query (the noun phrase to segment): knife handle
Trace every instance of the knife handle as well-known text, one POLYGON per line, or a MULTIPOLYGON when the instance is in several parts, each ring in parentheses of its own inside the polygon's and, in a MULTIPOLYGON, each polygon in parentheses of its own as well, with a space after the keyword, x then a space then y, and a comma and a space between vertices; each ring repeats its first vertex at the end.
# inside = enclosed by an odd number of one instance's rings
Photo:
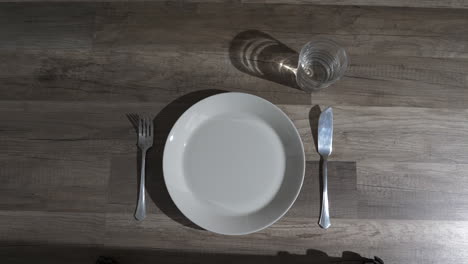
POLYGON ((322 158, 322 185, 323 183, 322 190, 321 212, 320 214, 319 223, 319 224, 321 228, 325 229, 329 228, 331 224, 330 222, 329 213, 328 192, 328 179, 327 181, 328 175, 328 163, 326 158, 322 158))

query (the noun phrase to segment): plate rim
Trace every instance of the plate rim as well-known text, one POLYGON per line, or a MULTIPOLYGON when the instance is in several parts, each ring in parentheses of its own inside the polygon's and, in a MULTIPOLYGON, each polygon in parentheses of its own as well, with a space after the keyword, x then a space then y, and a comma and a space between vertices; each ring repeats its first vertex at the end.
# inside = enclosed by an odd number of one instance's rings
POLYGON ((206 97, 192 105, 181 114, 171 128, 167 136, 164 147, 162 161, 162 167, 164 183, 171 199, 179 211, 189 220, 196 225, 208 231, 219 234, 226 235, 243 235, 255 233, 271 226, 283 217, 291 208, 295 203, 302 189, 305 177, 306 161, 304 146, 301 136, 297 128, 289 117, 284 111, 273 103, 261 97, 247 93, 237 92, 225 92, 206 97), (176 126, 177 126, 181 119, 191 111, 198 105, 207 100, 212 100, 216 97, 229 95, 233 95, 235 94, 253 97, 262 101, 263 101, 277 109, 280 114, 283 115, 292 127, 299 141, 301 150, 302 166, 301 178, 300 181, 299 186, 293 198, 286 209, 274 219, 261 227, 256 229, 244 232, 221 232, 212 230, 209 228, 196 222, 184 213, 178 205, 173 196, 167 184, 166 176, 167 178, 166 163, 166 150, 168 146, 170 135, 172 135, 176 126))

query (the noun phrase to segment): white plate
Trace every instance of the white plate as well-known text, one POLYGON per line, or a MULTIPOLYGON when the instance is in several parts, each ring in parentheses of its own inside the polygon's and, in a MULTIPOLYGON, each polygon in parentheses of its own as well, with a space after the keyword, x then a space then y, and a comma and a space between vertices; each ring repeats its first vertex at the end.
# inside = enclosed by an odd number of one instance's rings
POLYGON ((293 204, 299 193, 304 178, 305 160, 303 146, 299 134, 291 121, 281 110, 271 103, 256 96, 240 93, 224 93, 209 97, 197 103, 187 110, 176 122, 169 135, 164 149, 163 168, 165 181, 170 195, 176 205, 185 216, 204 229, 223 234, 236 235, 252 233, 267 227, 282 217, 293 204))

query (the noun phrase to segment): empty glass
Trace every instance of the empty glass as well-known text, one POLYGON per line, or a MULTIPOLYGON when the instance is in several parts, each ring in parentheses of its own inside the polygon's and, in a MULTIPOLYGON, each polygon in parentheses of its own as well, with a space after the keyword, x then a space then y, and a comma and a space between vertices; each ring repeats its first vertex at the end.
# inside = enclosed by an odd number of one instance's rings
POLYGON ((299 60, 296 75, 297 84, 305 91, 313 91, 327 87, 342 77, 347 68, 348 62, 348 58, 345 50, 333 41, 325 39, 314 39, 306 44, 302 49, 299 56, 299 60))

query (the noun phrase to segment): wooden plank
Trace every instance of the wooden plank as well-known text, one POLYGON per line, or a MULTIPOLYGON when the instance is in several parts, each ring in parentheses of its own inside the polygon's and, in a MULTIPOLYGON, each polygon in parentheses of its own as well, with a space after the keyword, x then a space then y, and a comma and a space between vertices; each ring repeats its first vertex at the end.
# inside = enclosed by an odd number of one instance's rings
POLYGON ((75 4, 71 3, 66 5, 62 4, 50 5, 42 3, 35 3, 28 7, 23 5, 12 3, 2 3, 0 10, 0 30, 3 36, 0 45, 1 49, 8 49, 17 52, 9 55, 15 57, 21 54, 20 50, 29 49, 39 51, 43 50, 66 49, 90 50, 92 46, 92 41, 94 25, 95 9, 96 4, 85 4, 87 3, 75 4))
MULTIPOLYGON (((157 113, 157 120, 160 127, 157 145, 161 151, 167 135, 177 117, 190 105, 177 102, 166 106, 166 110, 159 112, 165 105, 148 103, 143 104, 131 103, 127 104, 117 103, 103 105, 99 103, 54 103, 44 104, 40 102, 18 103, 10 103, 4 102, 2 116, 4 121, 1 125, 3 139, 0 143, 9 150, 9 155, 30 156, 36 155, 47 158, 77 156, 73 159, 80 160, 78 156, 84 153, 106 157, 109 153, 124 154, 135 150, 135 136, 134 131, 126 117, 125 113, 142 112, 157 113), (31 124, 35 124, 42 129, 30 130, 31 124), (65 146, 74 146, 65 155, 65 146), (18 115, 12 119, 12 114, 18 115), (22 151, 27 148, 27 152, 22 151)), ((466 110, 393 107, 369 107, 335 106, 335 150, 332 157, 336 160, 349 161, 375 160, 388 161, 462 163, 467 161, 466 155, 458 150, 463 143, 460 139, 464 136, 464 132, 467 128, 464 122, 468 116, 466 110), (388 151, 375 151, 384 148, 388 151), (452 154, 447 156, 447 151, 452 154)), ((309 117, 310 107, 306 105, 295 106, 289 105, 279 105, 293 121, 301 134, 309 161, 318 159, 313 143, 309 117)))
POLYGON ((363 255, 376 255, 381 257, 389 263, 440 263, 440 261, 451 261, 467 259, 466 253, 455 250, 466 246, 468 242, 466 238, 466 222, 446 221, 416 221, 376 220, 354 220, 336 219, 330 229, 326 231, 319 228, 316 223, 306 219, 285 219, 265 230, 251 235, 228 237, 185 227, 180 227, 176 229, 166 229, 173 224, 171 220, 162 215, 150 215, 151 220, 136 224, 131 220, 129 215, 109 214, 107 220, 106 245, 120 247, 147 247, 166 250, 174 248, 185 251, 220 253, 225 252, 243 254, 275 254, 279 251, 287 251, 291 253, 302 254, 309 248, 326 252, 332 256, 340 256, 343 248, 350 251, 358 252, 363 255))
POLYGON ((37 263, 57 264, 64 263, 94 263, 99 257, 102 261, 104 255, 108 261, 111 259, 119 263, 135 263, 146 264, 158 262, 173 264, 180 264, 187 263, 187 259, 194 263, 214 264, 220 262, 233 264, 238 263, 255 264, 253 263, 268 264, 290 263, 305 264, 338 263, 345 262, 351 264, 362 264, 364 260, 369 260, 354 252, 344 251, 341 257, 337 257, 329 256, 324 252, 316 250, 309 250, 303 254, 291 254, 285 251, 279 252, 275 255, 237 254, 221 253, 190 252, 176 251, 168 251, 148 249, 109 248, 71 245, 40 245, 0 246, 0 256, 5 261, 12 264, 21 263, 27 263, 34 260, 37 263))
POLYGON ((75 161, 55 159, 39 158, 25 158, 15 157, 10 159, 1 158, 0 165, 0 208, 3 210, 49 211, 76 212, 101 212, 105 210, 107 201, 108 171, 108 163, 104 160, 75 161))
MULTIPOLYGON (((94 3, 66 5, 48 5, 35 3, 25 6, 18 4, 7 4, 5 9, 6 17, 1 29, 7 32, 13 32, 8 40, 0 43, 0 54, 4 59, 0 65, 0 94, 4 100, 33 100, 154 101, 167 103, 186 93, 206 89, 216 89, 249 92, 263 97, 275 103, 290 104, 310 104, 310 98, 306 93, 274 82, 279 78, 270 72, 263 79, 238 70, 232 63, 242 58, 242 53, 229 54, 229 49, 236 41, 236 34, 252 29, 258 29, 256 38, 273 39, 294 53, 312 37, 321 36, 337 40, 349 51, 351 64, 345 79, 326 90, 312 95, 312 100, 324 104, 463 108, 468 77, 465 70, 468 59, 466 45, 468 14, 466 10, 451 10, 337 7, 253 4, 249 5, 194 4, 126 3, 94 3), (71 25, 78 28, 71 33, 62 25, 71 25), (48 20, 39 20, 46 12, 48 20), (28 22, 31 15, 36 23, 28 22)), ((258 51, 268 61, 275 61, 273 50, 258 51)))
POLYGON ((139 112, 157 113, 164 105, 151 103, 143 104, 128 103, 124 108, 122 104, 82 103, 48 102, 36 102, 4 102, 0 103, 2 111, 1 117, 4 122, 0 125, 2 136, 0 143, 3 149, 7 149, 8 153, 0 154, 6 157, 22 157, 89 162, 105 162, 111 154, 127 153, 135 150, 136 133, 125 114, 139 112))
POLYGON ((32 243, 50 243, 79 244, 96 245, 101 243, 103 235, 105 218, 103 214, 89 213, 42 212, 38 211, 6 211, 2 210, 0 213, 0 240, 2 244, 17 245, 32 243))
POLYGON ((465 90, 468 78, 464 70, 468 65, 466 59, 450 59, 411 57, 398 59, 388 56, 353 56, 351 65, 344 79, 329 89, 313 94, 312 101, 324 104, 383 106, 427 107, 436 108, 465 108, 466 94, 465 90))
POLYGON ((34 262, 40 264, 52 264, 69 263, 73 264, 88 263, 95 263, 101 252, 103 251, 94 246, 55 244, 36 244, 18 245, 0 242, 0 256, 5 263, 16 264, 21 264, 34 262))
POLYGON ((353 160, 357 161, 370 160, 413 162, 467 163, 466 153, 460 150, 464 149, 463 139, 466 129, 466 121, 468 113, 464 110, 389 107, 334 107, 336 132, 334 158, 338 160, 353 160))
MULTIPOLYGON (((352 55, 405 56, 450 58, 466 56, 467 50, 463 44, 466 40, 467 10, 452 10, 448 12, 426 9, 333 7, 280 5, 250 5, 190 4, 181 5, 171 4, 163 6, 153 3, 114 3, 98 10, 95 46, 96 50, 107 48, 111 43, 113 51, 128 52, 138 47, 139 54, 149 53, 157 47, 160 52, 175 53, 183 51, 190 53, 196 51, 203 52, 199 56, 215 55, 224 56, 238 33, 254 29, 258 34, 254 36, 262 39, 262 32, 283 43, 297 53, 303 45, 313 37, 327 37, 339 41, 352 55), (164 38, 156 37, 164 34, 164 38)), ((189 61, 180 56, 184 63, 189 61)))
MULTIPOLYGON (((468 129, 465 121, 468 117, 467 110, 399 107, 368 107, 340 106, 334 105, 334 148, 332 156, 332 160, 350 161, 395 162, 461 163, 466 165, 468 158, 465 152, 461 151, 464 147, 463 139, 468 129)), ((303 140, 308 160, 318 159, 313 142, 309 116, 310 106, 279 105, 289 115, 298 129, 303 140)))
MULTIPOLYGON (((112 163, 112 171, 109 188, 109 203, 108 212, 117 213, 126 213, 132 215, 135 209, 135 200, 137 196, 138 185, 137 184, 137 166, 135 156, 118 156, 113 158, 112 163)), ((357 217, 357 202, 358 200, 356 186, 356 168, 354 162, 330 162, 329 167, 330 183, 329 181, 330 195, 330 202, 332 205, 330 213, 333 218, 352 218, 357 217)), ((166 188, 163 177, 162 168, 157 168, 156 162, 148 164, 147 171, 147 192, 152 201, 149 204, 148 211, 152 214, 163 214, 167 215, 177 222, 184 225, 193 226, 188 219, 185 218, 172 201, 166 188)), ((310 217, 312 221, 317 221, 320 210, 319 162, 307 162, 306 171, 304 183, 301 192, 294 205, 289 211, 286 217, 310 217)), ((154 154, 148 154, 149 160, 154 160, 154 154)), ((176 222, 173 228, 177 228, 176 222)))
POLYGON ((405 190, 426 191, 430 193, 438 192, 468 195, 468 191, 466 188, 468 179, 466 176, 468 172, 467 164, 426 163, 392 162, 382 162, 364 161, 359 163, 358 168, 358 173, 357 184, 363 186, 400 189, 405 190))
MULTIPOLYGON (((468 9, 468 4, 466 0, 460 0, 456 1, 450 0, 424 0, 404 1, 400 0, 396 1, 370 0, 333 0, 329 1, 325 0, 240 0, 236 1, 218 0, 188 0, 183 3, 219 3, 230 4, 235 3, 250 4, 255 3, 293 5, 327 5, 350 6, 358 6, 397 7, 429 8, 468 9)), ((90 2, 90 0, 76 0, 72 1, 66 0, 52 0, 49 2, 90 2)), ((38 0, 17 0, 16 2, 42 2, 38 0)), ((11 0, 1 0, 0 2, 7 3, 12 2, 11 0)), ((108 2, 110 1, 94 0, 92 2, 108 2)), ((164 2, 161 0, 151 0, 151 2, 164 2)), ((111 2, 125 2, 121 0, 113 0, 111 2)), ((141 2, 141 0, 133 0, 129 2, 141 2)), ((173 2, 177 3, 177 1, 168 1, 173 2)))
POLYGON ((404 1, 400 0, 394 1, 372 0, 333 0, 329 1, 319 0, 256 0, 243 0, 242 3, 254 3, 289 4, 303 4, 326 5, 340 5, 363 6, 371 6, 394 7, 402 7, 425 8, 468 8, 468 2, 464 0, 459 1, 443 0, 424 0, 404 1))
POLYGON ((432 220, 462 220, 466 221, 468 217, 467 211, 468 207, 468 196, 464 194, 448 193, 436 191, 428 191, 408 190, 397 188, 388 188, 369 186, 358 186, 358 219, 389 219, 432 220))
POLYGON ((468 196, 466 192, 465 164, 421 163, 365 162, 359 162, 357 189, 359 194, 358 211, 359 218, 372 219, 421 219, 444 220, 467 220, 468 202, 468 196))

